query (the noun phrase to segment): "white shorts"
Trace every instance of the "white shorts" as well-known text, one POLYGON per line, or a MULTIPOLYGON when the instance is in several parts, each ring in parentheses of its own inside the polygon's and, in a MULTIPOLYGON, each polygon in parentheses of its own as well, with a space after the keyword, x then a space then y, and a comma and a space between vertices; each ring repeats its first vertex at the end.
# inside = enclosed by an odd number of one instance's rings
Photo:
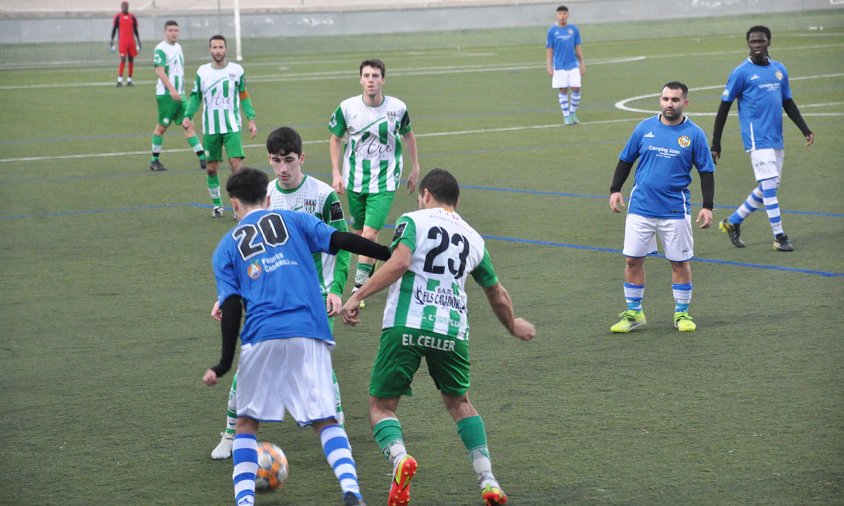
POLYGON ((782 178, 782 172, 784 157, 784 149, 775 149, 767 148, 765 149, 759 149, 750 151, 750 157, 756 181, 761 181, 765 179, 769 179, 775 177, 782 178))
POLYGON ((666 258, 671 261, 680 262, 689 260, 694 256, 693 249, 693 240, 691 222, 691 216, 686 215, 685 219, 673 219, 651 218, 629 213, 626 219, 623 255, 630 257, 640 258, 657 252, 656 234, 659 234, 666 258))
POLYGON ((570 87, 579 88, 581 87, 581 74, 579 68, 575 68, 570 70, 555 70, 552 79, 552 87, 557 89, 570 87))
POLYGON ((314 422, 336 417, 335 391, 332 378, 331 345, 321 340, 306 338, 286 338, 265 341, 242 347, 237 372, 237 414, 261 421, 283 421, 286 411, 302 427, 314 422))

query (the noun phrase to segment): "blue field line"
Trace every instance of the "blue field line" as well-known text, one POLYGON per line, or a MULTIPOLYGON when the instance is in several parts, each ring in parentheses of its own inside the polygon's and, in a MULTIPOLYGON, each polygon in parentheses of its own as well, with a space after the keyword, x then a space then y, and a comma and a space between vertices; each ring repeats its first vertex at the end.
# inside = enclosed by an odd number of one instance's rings
MULTIPOLYGON (((110 209, 99 209, 45 213, 37 213, 0 216, 1 220, 88 215, 121 212, 130 212, 142 210, 193 207, 192 208, 210 209, 214 206, 209 204, 189 203, 149 205, 110 209)), ((694 257, 695 262, 709 263, 769 270, 773 270, 828 277, 844 277, 844 273, 787 267, 773 265, 694 257)), ((507 242, 526 244, 618 254, 623 253, 620 249, 547 241, 490 235, 481 235, 485 239, 507 242)), ((386 224, 384 228, 393 230, 394 224, 386 224)), ((650 255, 657 258, 666 258, 661 254, 650 255)))
MULTIPOLYGON (((512 193, 521 193, 535 195, 554 196, 608 200, 610 195, 596 195, 551 191, 510 188, 490 187, 486 186, 461 184, 461 188, 472 189, 486 191, 512 193)), ((815 216, 843 218, 844 213, 837 213, 813 211, 805 211, 781 209, 781 214, 789 214, 815 216)), ((715 209, 734 209, 738 206, 732 205, 714 205, 715 209)), ((699 206, 702 204, 693 202, 693 206, 699 206)))
MULTIPOLYGON (((719 264, 770 270, 774 270, 821 276, 824 277, 844 277, 844 273, 787 267, 774 265, 732 261, 728 260, 713 259, 694 257, 693 261, 697 262, 719 264)), ((622 254, 622 250, 613 248, 607 248, 555 242, 488 235, 482 235, 483 239, 487 239, 500 241, 544 246, 557 247, 602 252, 607 253, 622 254)), ((653 254, 648 256, 659 258, 666 258, 661 254, 653 254)))

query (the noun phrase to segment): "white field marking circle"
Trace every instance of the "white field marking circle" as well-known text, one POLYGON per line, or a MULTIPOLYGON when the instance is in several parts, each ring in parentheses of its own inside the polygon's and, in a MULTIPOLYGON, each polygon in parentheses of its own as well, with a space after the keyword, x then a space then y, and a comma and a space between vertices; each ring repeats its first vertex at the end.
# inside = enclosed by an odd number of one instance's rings
MULTIPOLYGON (((614 106, 620 110, 639 113, 658 114, 660 110, 645 109, 628 106, 628 103, 649 98, 655 98, 660 96, 660 92, 630 97, 622 100, 615 103, 614 106)), ((807 76, 802 76, 790 78, 790 81, 844 77, 844 73, 837 73, 833 74, 827 74, 807 76)), ((844 102, 830 102, 832 103, 814 104, 800 104, 801 108, 821 107, 828 106, 840 105, 844 102)), ((690 88, 689 91, 700 91, 724 88, 724 85, 709 86, 690 88)), ((826 113, 812 113, 804 114, 807 116, 842 116, 844 113, 834 112, 826 113)), ((693 116, 715 116, 716 112, 695 112, 693 116)), ((735 116, 735 113, 730 114, 735 116)))

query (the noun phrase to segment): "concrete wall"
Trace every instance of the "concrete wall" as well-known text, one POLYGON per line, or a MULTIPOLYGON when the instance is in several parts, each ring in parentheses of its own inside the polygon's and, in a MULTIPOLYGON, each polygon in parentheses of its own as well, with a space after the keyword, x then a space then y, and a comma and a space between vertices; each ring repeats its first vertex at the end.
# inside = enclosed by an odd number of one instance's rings
MULTIPOLYGON (((359 3, 373 0, 345 0, 356 4, 347 10, 327 9, 322 7, 244 11, 241 16, 242 38, 321 36, 466 30, 492 28, 551 25, 554 21, 554 11, 558 1, 539 3, 488 1, 484 4, 455 0, 431 3, 426 7, 401 7, 419 4, 418 0, 393 0, 390 5, 377 8, 359 3)), ((844 11, 844 0, 560 0, 570 7, 571 21, 576 24, 730 16, 824 10, 837 10, 836 17, 844 11)), ((7 2, 0 2, 0 44, 107 41, 110 34, 112 10, 101 15, 72 13, 28 14, 1 9, 7 2)), ((182 40, 205 39, 213 32, 233 33, 232 12, 186 11, 155 9, 135 10, 139 18, 139 30, 143 41, 160 40, 165 19, 176 19, 182 27, 182 40)), ((206 6, 216 4, 210 0, 202 3, 206 6)), ((320 0, 298 0, 316 2, 320 0)))

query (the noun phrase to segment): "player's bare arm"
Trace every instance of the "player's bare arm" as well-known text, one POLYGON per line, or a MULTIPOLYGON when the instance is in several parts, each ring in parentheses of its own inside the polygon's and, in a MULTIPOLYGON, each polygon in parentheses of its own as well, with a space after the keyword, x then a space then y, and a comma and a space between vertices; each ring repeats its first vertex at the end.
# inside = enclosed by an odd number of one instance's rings
POLYGON ((528 341, 534 338, 536 334, 535 326, 530 322, 522 318, 517 318, 514 314, 512 301, 506 289, 499 283, 488 287, 483 287, 483 290, 494 313, 505 328, 507 328, 511 335, 525 341, 528 341))
POLYGON ((410 268, 412 254, 409 248, 403 244, 399 244, 392 252, 392 256, 373 275, 364 285, 349 297, 341 310, 344 322, 348 325, 354 326, 359 323, 360 302, 370 295, 377 293, 389 286, 400 278, 410 268))
POLYGON ((403 139, 406 144, 408 156, 411 160, 412 168, 407 180, 407 186, 410 195, 415 191, 418 182, 420 171, 420 167, 418 159, 418 154, 415 136, 412 131, 411 131, 403 136, 403 139))
POLYGON ((328 316, 331 317, 335 316, 339 314, 341 310, 343 305, 342 300, 340 296, 334 293, 329 292, 326 296, 326 311, 328 316))
POLYGON ((343 184, 341 171, 343 151, 343 140, 335 135, 331 134, 329 145, 330 156, 332 175, 332 187, 337 194, 341 195, 345 193, 345 188, 343 184))
POLYGON ((615 192, 610 194, 609 201, 609 206, 612 212, 617 213, 621 213, 624 206, 625 208, 625 203, 623 195, 621 192, 615 192))
POLYGON ((181 96, 169 79, 163 66, 155 66, 155 72, 158 77, 162 83, 168 90, 172 99, 175 100, 181 100, 181 96))
POLYGON ((257 131, 257 127, 255 119, 250 119, 248 123, 248 128, 250 132, 250 138, 254 139, 256 137, 257 131))
POLYGON ((575 47, 575 52, 579 65, 579 70, 581 75, 585 75, 586 71, 585 61, 583 56, 582 47, 580 44, 575 47))
POLYGON ((700 228, 705 229, 710 227, 713 219, 712 212, 710 209, 703 208, 700 211, 696 220, 696 223, 700 223, 700 228))
POLYGON ((554 71, 553 64, 553 48, 546 48, 546 69, 549 76, 553 76, 554 71))

